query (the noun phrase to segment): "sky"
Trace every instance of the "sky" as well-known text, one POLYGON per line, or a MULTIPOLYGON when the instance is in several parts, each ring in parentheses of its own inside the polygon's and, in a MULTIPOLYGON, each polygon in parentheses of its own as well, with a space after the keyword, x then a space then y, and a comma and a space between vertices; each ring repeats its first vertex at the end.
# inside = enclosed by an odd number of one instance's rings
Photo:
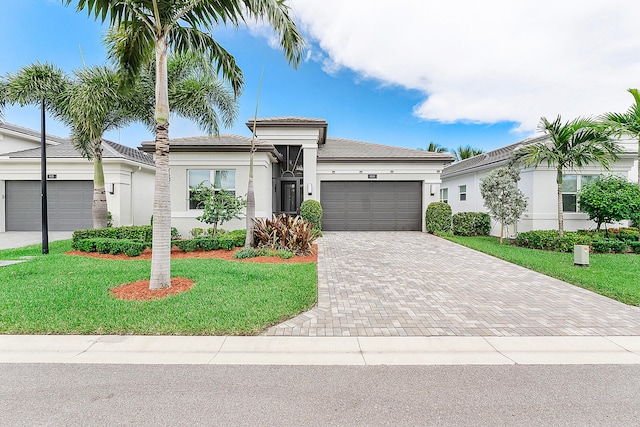
MULTIPOLYGON (((217 28, 212 35, 235 57, 245 76, 245 88, 239 100, 239 118, 233 126, 220 132, 251 136, 245 124, 254 114, 261 69, 264 73, 258 117, 296 116, 327 119, 329 136, 410 148, 426 148, 431 141, 451 149, 465 144, 487 151, 533 136, 541 117, 569 119, 627 109, 634 100, 625 89, 640 86, 640 39, 635 21, 640 14, 640 3, 636 0, 582 0, 578 2, 550 0, 396 0, 289 0, 295 21, 305 37, 307 48, 298 70, 288 65, 267 25, 253 22, 240 28, 217 28)), ((0 76, 34 62, 51 62, 69 73, 81 67, 109 63, 102 41, 106 26, 58 0, 0 0, 0 76)), ((153 135, 139 124, 105 134, 106 138, 135 148, 143 141, 153 140, 153 135)), ((39 130, 39 113, 36 108, 15 106, 5 110, 5 122, 39 130)), ((172 116, 169 136, 173 138, 203 135, 195 124, 172 116)), ((68 137, 69 130, 52 119, 47 121, 47 133, 68 137)))

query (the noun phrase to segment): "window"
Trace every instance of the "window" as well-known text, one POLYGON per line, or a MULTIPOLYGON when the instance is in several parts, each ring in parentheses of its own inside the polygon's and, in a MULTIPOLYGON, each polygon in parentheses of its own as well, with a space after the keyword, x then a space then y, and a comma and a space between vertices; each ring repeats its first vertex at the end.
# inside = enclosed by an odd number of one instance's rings
POLYGON ((467 194, 466 185, 463 185, 459 186, 459 200, 462 201, 466 201, 467 197, 467 194))
POLYGON ((597 175, 563 175, 562 190, 563 212, 581 212, 577 198, 577 193, 583 188, 594 181, 597 177, 597 175))
POLYGON ((222 189, 235 195, 235 170, 188 170, 188 177, 189 209, 201 209, 198 202, 193 199, 193 191, 199 184, 210 185, 217 191, 222 189))
POLYGON ((444 188, 440 189, 440 201, 446 203, 448 203, 448 188, 444 188))

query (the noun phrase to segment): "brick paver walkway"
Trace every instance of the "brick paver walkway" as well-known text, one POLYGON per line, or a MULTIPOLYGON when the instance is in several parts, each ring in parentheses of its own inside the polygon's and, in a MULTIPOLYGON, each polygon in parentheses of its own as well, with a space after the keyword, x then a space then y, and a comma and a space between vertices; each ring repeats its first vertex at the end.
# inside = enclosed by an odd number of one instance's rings
POLYGON ((318 304, 315 308, 268 330, 265 335, 326 336, 538 336, 561 335, 640 335, 640 307, 631 307, 585 290, 424 233, 414 232, 327 232, 319 243, 318 273, 319 277, 318 304))

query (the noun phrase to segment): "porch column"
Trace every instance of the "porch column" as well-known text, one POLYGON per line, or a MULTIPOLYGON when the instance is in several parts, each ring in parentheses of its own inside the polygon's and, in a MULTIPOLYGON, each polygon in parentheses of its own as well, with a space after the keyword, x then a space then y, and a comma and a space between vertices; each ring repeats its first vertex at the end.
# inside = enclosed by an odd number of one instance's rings
POLYGON ((303 147, 303 187, 302 200, 312 199, 313 200, 319 201, 319 197, 318 188, 316 188, 317 160, 317 147, 303 147), (309 194, 309 190, 311 190, 311 194, 309 194))

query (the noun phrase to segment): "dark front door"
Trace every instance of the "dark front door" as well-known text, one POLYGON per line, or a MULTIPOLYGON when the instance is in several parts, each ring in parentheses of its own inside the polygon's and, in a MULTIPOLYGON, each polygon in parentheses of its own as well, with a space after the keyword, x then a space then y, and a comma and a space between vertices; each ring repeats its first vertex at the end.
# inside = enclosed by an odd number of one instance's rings
POLYGON ((276 210, 276 214, 280 214, 283 213, 291 215, 298 215, 301 202, 301 194, 302 178, 278 178, 276 181, 276 197, 277 203, 276 210))

